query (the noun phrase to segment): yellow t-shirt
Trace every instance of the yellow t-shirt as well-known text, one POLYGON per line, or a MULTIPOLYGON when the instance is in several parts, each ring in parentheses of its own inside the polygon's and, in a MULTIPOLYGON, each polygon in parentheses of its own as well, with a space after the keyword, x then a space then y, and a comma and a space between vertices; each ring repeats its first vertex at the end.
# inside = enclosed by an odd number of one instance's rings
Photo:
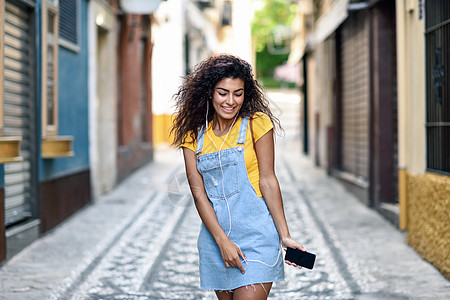
MULTIPOLYGON (((201 154, 204 154, 216 152, 220 149, 221 150, 237 147, 237 142, 239 134, 242 118, 238 118, 236 121, 224 143, 225 135, 221 137, 217 137, 214 133, 211 126, 208 126, 208 129, 204 136, 203 147, 201 154)), ((263 196, 259 187, 259 172, 256 154, 254 150, 253 145, 250 127, 250 119, 247 128, 244 150, 244 154, 248 176, 251 184, 259 198, 263 196)), ((253 120, 253 134, 255 142, 273 128, 273 125, 270 119, 266 114, 257 112, 253 120)), ((180 146, 190 149, 196 153, 197 148, 197 140, 192 141, 189 134, 188 134, 185 142, 180 146)))

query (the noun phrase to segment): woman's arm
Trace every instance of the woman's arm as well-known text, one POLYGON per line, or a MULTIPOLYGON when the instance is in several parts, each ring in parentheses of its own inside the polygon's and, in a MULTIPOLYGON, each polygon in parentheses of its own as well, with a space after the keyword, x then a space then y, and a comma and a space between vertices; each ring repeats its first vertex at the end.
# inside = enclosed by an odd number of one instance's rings
POLYGON ((220 226, 213 208, 208 199, 204 186, 203 179, 197 168, 197 161, 195 153, 191 149, 183 148, 183 152, 184 156, 186 173, 195 204, 200 217, 207 228, 214 238, 219 247, 226 267, 236 267, 240 269, 243 274, 245 272, 240 260, 239 255, 245 260, 245 256, 236 244, 231 241, 220 226))
MULTIPOLYGON (((256 141, 255 145, 260 175, 259 182, 261 192, 265 200, 273 219, 281 240, 283 246, 286 247, 296 248, 305 251, 304 247, 296 242, 292 239, 289 231, 285 216, 282 198, 278 180, 275 173, 274 166, 274 150, 273 129, 266 133, 266 134, 256 141)), ((296 266, 295 264, 288 262, 288 264, 296 266)))

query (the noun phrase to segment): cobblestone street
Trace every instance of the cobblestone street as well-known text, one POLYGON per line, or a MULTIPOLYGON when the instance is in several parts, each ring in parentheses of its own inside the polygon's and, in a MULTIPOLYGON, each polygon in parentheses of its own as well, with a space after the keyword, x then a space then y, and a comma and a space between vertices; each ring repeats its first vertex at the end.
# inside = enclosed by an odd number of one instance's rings
MULTIPOLYGON (((196 243, 200 222, 189 192, 180 151, 162 149, 157 151, 154 162, 142 168, 114 190, 78 213, 62 225, 27 248, 0 268, 0 299, 215 299, 214 292, 199 290, 198 257, 196 243)), ((286 113, 284 117, 286 136, 277 140, 277 173, 282 191, 288 223, 292 236, 310 251, 317 254, 315 270, 297 269, 285 265, 286 281, 275 284, 270 295, 270 299, 450 299, 450 283, 433 266, 421 259, 405 241, 405 234, 396 229, 376 212, 366 207, 350 194, 335 180, 327 176, 323 170, 316 169, 308 159, 302 156, 297 134, 288 128, 296 126, 297 115, 290 116, 286 113)), ((275 103, 280 110, 288 112, 295 103, 275 103)))

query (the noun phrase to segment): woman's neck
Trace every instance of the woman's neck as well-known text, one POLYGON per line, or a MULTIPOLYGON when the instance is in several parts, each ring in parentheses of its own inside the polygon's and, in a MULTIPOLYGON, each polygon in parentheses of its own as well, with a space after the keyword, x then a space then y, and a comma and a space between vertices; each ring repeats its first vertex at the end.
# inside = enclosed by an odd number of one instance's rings
POLYGON ((212 127, 214 134, 219 137, 226 135, 231 129, 231 125, 232 127, 234 123, 237 118, 237 114, 233 119, 227 119, 219 118, 215 115, 213 120, 212 127))

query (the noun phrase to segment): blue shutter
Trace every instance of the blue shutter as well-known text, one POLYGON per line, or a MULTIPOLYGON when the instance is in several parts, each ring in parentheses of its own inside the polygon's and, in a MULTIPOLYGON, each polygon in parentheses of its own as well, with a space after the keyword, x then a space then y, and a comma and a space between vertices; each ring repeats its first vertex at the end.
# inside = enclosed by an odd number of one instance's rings
POLYGON ((60 14, 59 25, 59 37, 76 45, 80 44, 79 43, 79 34, 78 36, 79 28, 79 8, 80 10, 79 0, 59 0, 59 10, 60 14))

